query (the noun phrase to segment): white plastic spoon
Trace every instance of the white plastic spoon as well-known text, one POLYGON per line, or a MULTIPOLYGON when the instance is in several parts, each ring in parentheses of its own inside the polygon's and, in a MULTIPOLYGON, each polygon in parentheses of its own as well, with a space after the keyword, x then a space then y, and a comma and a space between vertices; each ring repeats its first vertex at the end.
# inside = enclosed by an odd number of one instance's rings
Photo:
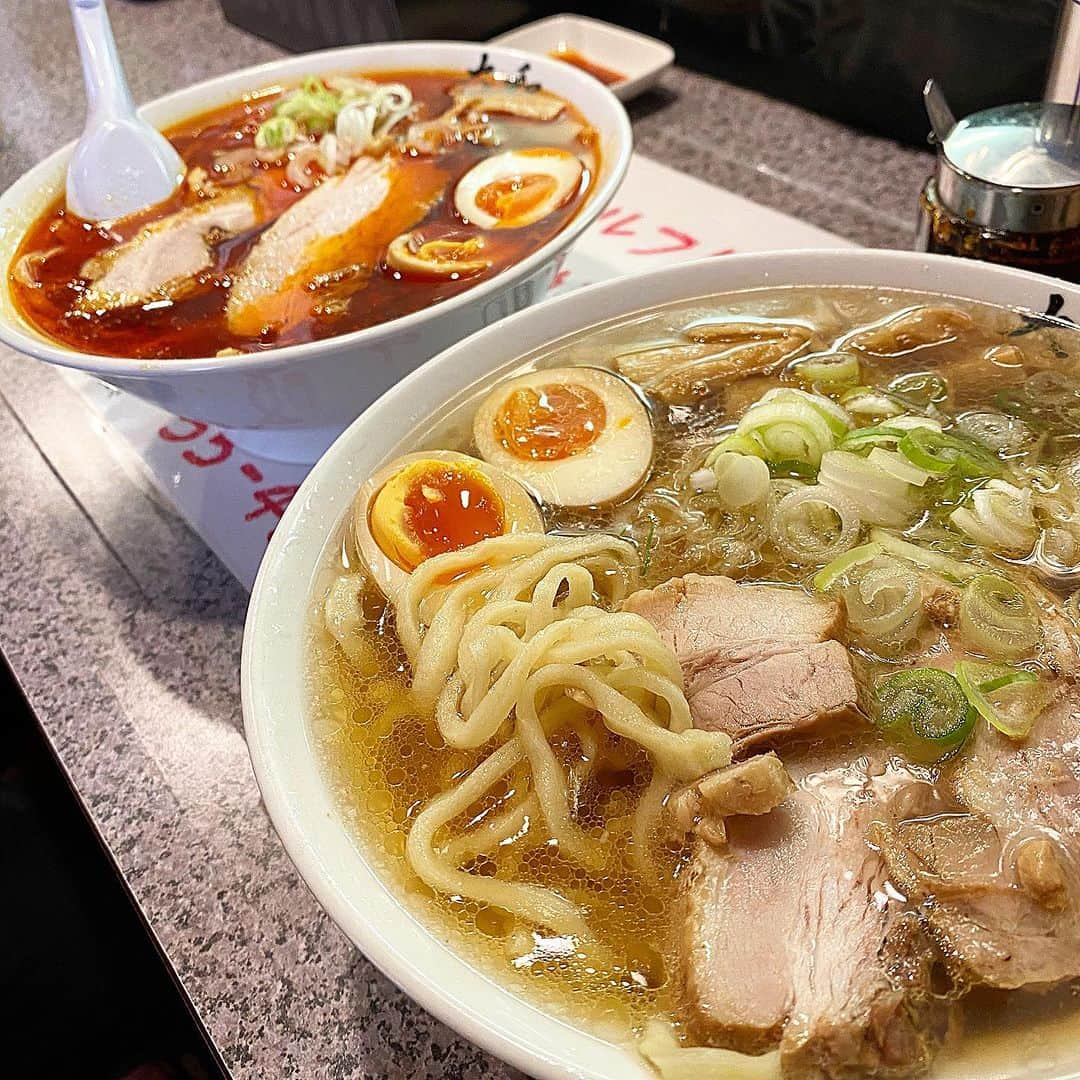
POLYGON ((87 100, 87 120, 68 167, 66 188, 67 208, 86 220, 97 221, 118 218, 163 201, 175 190, 185 175, 185 164, 170 143, 149 124, 137 115, 121 65, 103 0, 69 0, 83 71, 87 100))

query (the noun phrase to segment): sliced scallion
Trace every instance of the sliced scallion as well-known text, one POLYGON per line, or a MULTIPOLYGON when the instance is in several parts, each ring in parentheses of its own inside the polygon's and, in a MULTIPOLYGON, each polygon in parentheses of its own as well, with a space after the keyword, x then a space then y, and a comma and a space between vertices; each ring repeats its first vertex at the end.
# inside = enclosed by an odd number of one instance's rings
POLYGON ((783 558, 798 565, 818 565, 827 563, 852 547, 858 537, 861 525, 857 508, 841 493, 818 484, 801 488, 784 496, 775 507, 769 526, 774 546, 783 558))
POLYGON ((877 446, 895 446, 906 435, 906 431, 889 423, 860 428, 849 432, 839 444, 839 448, 844 450, 855 451, 877 446))
POLYGON ((956 678, 973 708, 992 726, 1010 738, 1021 739, 1026 737, 1048 702, 1051 693, 1034 672, 1000 665, 963 661, 958 663, 955 670, 956 678))
POLYGON ((271 118, 262 123, 256 133, 254 142, 257 149, 278 149, 288 147, 299 135, 299 128, 297 124, 292 118, 285 116, 271 118))
POLYGON ((906 457, 897 451, 888 450, 880 446, 872 448, 867 460, 887 474, 905 482, 920 487, 924 486, 930 478, 931 474, 910 462, 906 457))
POLYGON ((966 587, 961 597, 959 612, 959 627, 968 644, 992 660, 1015 659, 1032 654, 1039 643, 1040 625, 1038 613, 1031 598, 1013 582, 1001 575, 984 573, 973 578, 966 587))
POLYGON ((709 451, 702 465, 711 468, 720 455, 726 453, 735 453, 759 457, 763 457, 763 447, 757 440, 749 436, 732 433, 723 438, 718 444, 709 451))
POLYGON ((969 477, 991 477, 1000 475, 1002 471, 1001 463, 981 447, 967 440, 923 427, 918 427, 909 431, 899 443, 899 449, 913 464, 931 473, 941 476, 954 473, 969 477))
POLYGON ((888 389, 891 394, 917 407, 925 407, 944 400, 948 395, 948 384, 942 376, 928 372, 915 372, 899 376, 890 383, 888 389))
POLYGON ((922 618, 922 602, 919 577, 909 563, 883 555, 843 591, 849 626, 878 652, 890 651, 910 641, 918 632, 922 618))
POLYGON ((859 358, 853 352, 839 351, 815 354, 798 359, 791 366, 792 373, 807 382, 828 387, 833 387, 857 383, 861 374, 859 358))
POLYGON ((1039 525, 1034 516, 1032 493, 1029 488, 1021 488, 999 479, 992 479, 983 487, 969 494, 964 503, 949 515, 950 522, 978 543, 992 550, 1015 554, 1026 554, 1031 551, 1040 534, 1039 525))
POLYGON ((870 540, 882 549, 907 560, 918 566, 936 573, 957 582, 961 582, 973 578, 981 572, 979 567, 970 565, 948 556, 938 551, 918 545, 881 529, 871 529, 870 540))
POLYGON ((871 560, 883 552, 881 544, 869 543, 851 549, 823 567, 812 579, 813 587, 820 592, 827 591, 855 567, 871 560))
POLYGON ((869 417, 890 417, 902 415, 906 410, 900 403, 888 395, 872 387, 860 386, 851 389, 841 396, 840 403, 849 413, 869 417))
POLYGON ((948 673, 937 668, 916 668, 897 672, 881 681, 875 691, 875 723, 885 733, 903 744, 913 759, 926 763, 937 762, 958 750, 970 733, 974 724, 975 715, 957 679, 948 673))

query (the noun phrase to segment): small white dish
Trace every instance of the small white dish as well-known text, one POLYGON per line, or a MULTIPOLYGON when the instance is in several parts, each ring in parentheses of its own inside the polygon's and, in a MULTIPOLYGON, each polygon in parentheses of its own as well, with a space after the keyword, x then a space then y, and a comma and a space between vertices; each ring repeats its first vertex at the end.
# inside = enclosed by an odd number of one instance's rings
POLYGON ((675 55, 671 46, 656 39, 603 21, 577 15, 559 14, 530 23, 491 39, 491 43, 514 48, 558 59, 556 52, 566 49, 580 53, 588 60, 622 74, 624 78, 608 87, 622 101, 628 101, 656 83, 661 73, 673 63, 675 55))

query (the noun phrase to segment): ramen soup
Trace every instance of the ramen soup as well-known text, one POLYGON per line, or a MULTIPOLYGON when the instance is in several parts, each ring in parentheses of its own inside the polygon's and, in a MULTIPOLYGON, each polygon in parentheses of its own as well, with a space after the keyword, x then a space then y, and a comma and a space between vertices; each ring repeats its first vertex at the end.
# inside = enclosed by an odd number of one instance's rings
POLYGON ((175 125, 165 132, 187 164, 186 181, 166 202, 124 219, 94 224, 78 219, 59 198, 32 224, 9 269, 14 299, 22 314, 43 333, 79 351, 125 357, 155 358, 229 355, 310 341, 359 330, 429 307, 497 274, 552 239, 576 216, 593 186, 599 165, 597 133, 568 101, 521 77, 510 79, 483 72, 409 71, 306 79, 300 87, 262 92, 175 125))
POLYGON ((363 487, 333 540, 314 607, 310 662, 314 735, 351 827, 402 898, 460 950, 508 985, 608 1037, 632 1042, 662 1077, 854 1077, 1025 1073, 1036 1052, 1048 1075, 1075 1042, 1070 999, 1080 954, 1080 339, 1071 325, 962 301, 865 288, 789 288, 719 296, 625 318, 527 357, 439 411, 363 487))

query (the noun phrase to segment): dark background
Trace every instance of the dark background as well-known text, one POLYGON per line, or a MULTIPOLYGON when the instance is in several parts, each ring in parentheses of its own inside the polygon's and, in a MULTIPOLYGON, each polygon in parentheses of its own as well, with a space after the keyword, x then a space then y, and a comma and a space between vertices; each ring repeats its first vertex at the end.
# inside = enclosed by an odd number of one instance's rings
POLYGON ((915 145, 924 145, 928 127, 921 104, 921 88, 931 75, 941 84, 958 117, 995 104, 1042 98, 1059 6, 1058 0, 669 0, 663 3, 640 0, 602 0, 590 3, 535 0, 459 3, 442 0, 398 0, 396 17, 390 0, 220 0, 231 21, 295 51, 388 37, 483 40, 540 17, 563 12, 586 14, 633 28, 673 44, 681 65, 795 103, 857 127, 915 145))
POLYGON ((225 1074, 112 861, 83 812, 61 768, 5 663, 0 659, 0 947, 0 1075, 11 1080, 216 1080, 225 1074))
POLYGON ((535 17, 570 11, 606 19, 666 40, 675 47, 679 64, 812 109, 863 129, 923 146, 928 128, 921 102, 921 88, 931 75, 940 81, 958 117, 994 104, 1042 98, 1058 10, 1057 0, 678 0, 666 4, 637 2, 539 3, 522 0, 474 5, 471 15, 464 4, 437 5, 427 0, 398 0, 404 37, 487 38, 535 17))

